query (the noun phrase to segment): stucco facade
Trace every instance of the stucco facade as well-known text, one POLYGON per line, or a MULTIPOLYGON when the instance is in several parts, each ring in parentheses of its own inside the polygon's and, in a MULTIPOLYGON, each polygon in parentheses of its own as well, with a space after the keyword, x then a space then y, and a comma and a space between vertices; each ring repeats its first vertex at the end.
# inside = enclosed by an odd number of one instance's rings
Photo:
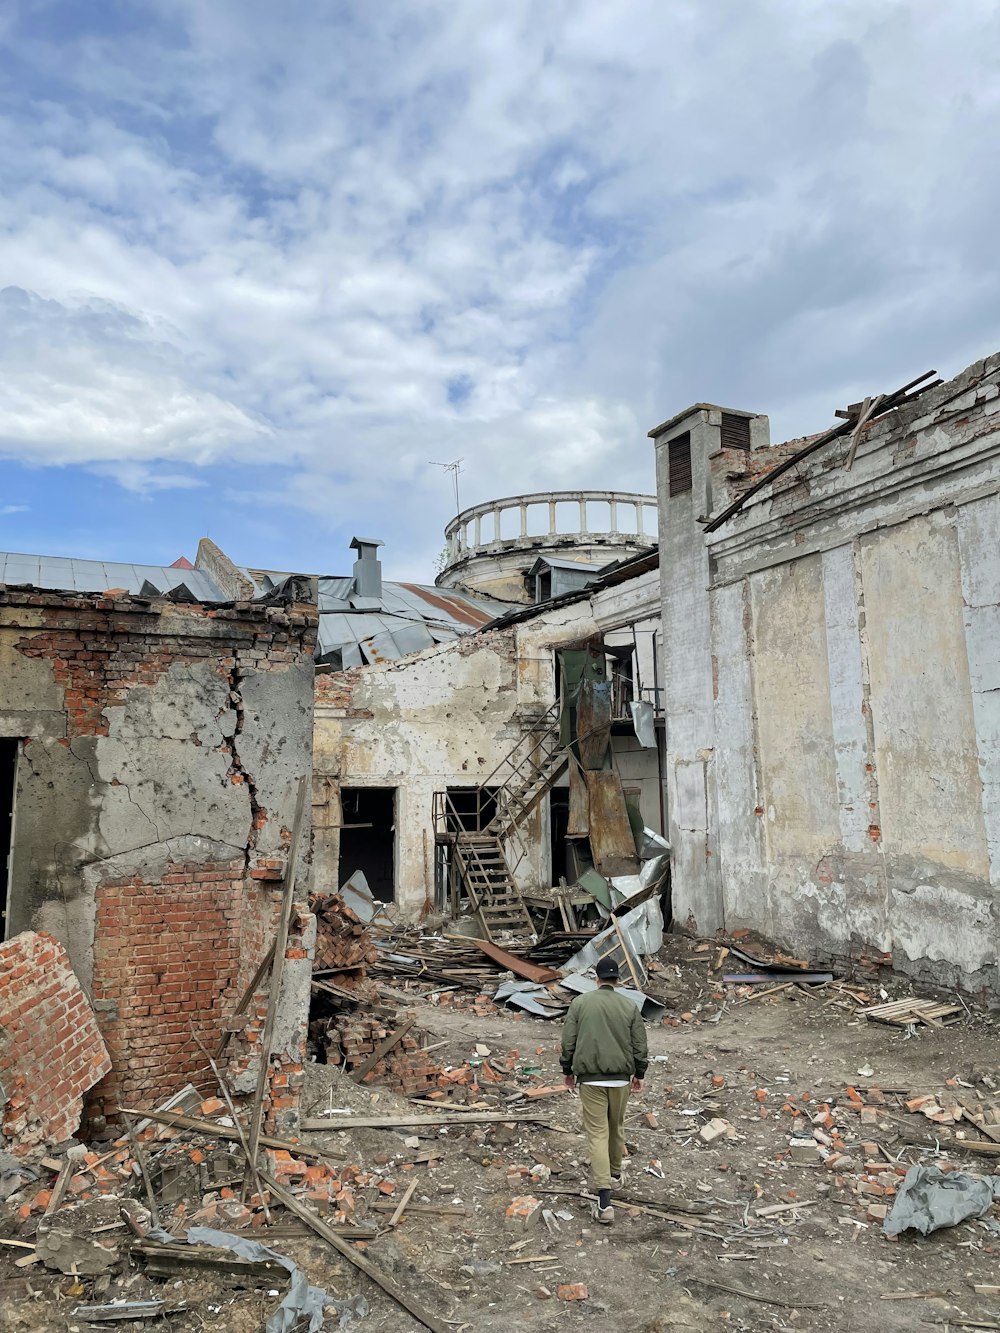
POLYGON ((993 356, 866 429, 852 469, 844 469, 847 441, 835 441, 752 498, 742 511, 707 536, 698 520, 719 512, 767 457, 767 418, 752 417, 752 444, 746 453, 721 448, 721 410, 702 404, 655 431, 660 507, 670 830, 674 848, 674 915, 703 932, 749 925, 816 961, 878 952, 916 976, 998 994, 1000 922, 1000 356, 993 356), (671 484, 671 444, 690 447, 690 485, 671 484))

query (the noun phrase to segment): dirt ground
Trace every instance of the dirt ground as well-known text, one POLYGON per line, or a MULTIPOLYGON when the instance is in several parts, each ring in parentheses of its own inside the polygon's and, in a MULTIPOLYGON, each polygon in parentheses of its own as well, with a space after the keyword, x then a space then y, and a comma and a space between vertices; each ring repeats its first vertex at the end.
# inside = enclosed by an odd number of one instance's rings
MULTIPOLYGON (((976 1294, 974 1285, 1000 1285, 1000 1212, 922 1237, 912 1231, 889 1240, 867 1210, 874 1201, 891 1207, 890 1180, 913 1162, 947 1163, 976 1175, 989 1175, 994 1161, 958 1148, 961 1124, 942 1130, 904 1106, 920 1094, 993 1098, 988 1079, 1000 1085, 995 1024, 987 1014, 970 1013, 952 1028, 903 1030, 860 1019, 843 995, 790 988, 769 995, 721 984, 710 972, 711 955, 674 936, 660 955, 661 975, 677 997, 666 1022, 649 1028, 651 1062, 644 1090, 629 1106, 624 1196, 673 1214, 674 1221, 619 1206, 611 1229, 593 1222, 577 1098, 564 1092, 534 1103, 549 1122, 422 1130, 420 1149, 441 1148, 440 1165, 405 1165, 419 1152, 402 1141, 415 1130, 369 1130, 329 1135, 364 1169, 395 1186, 397 1199, 417 1172, 413 1203, 463 1205, 466 1215, 405 1214, 391 1233, 377 1212, 382 1234, 367 1245, 367 1256, 437 1317, 457 1330, 497 1333, 517 1327, 543 1333, 590 1325, 615 1330, 910 1330, 916 1326, 1000 1328, 1000 1295, 976 1294), (843 1140, 837 1164, 792 1160, 788 1138, 808 1136, 822 1115, 843 1140), (505 1215, 515 1196, 532 1196, 563 1218, 526 1224, 505 1215), (737 1136, 705 1144, 697 1133, 711 1118, 727 1119, 737 1136), (586 1298, 567 1302, 556 1294, 561 1284, 585 1284, 586 1298), (777 1204, 786 1211, 757 1214, 777 1204)), ((460 1066, 482 1045, 511 1072, 507 1090, 559 1084, 560 1024, 502 1011, 483 1019, 452 1004, 417 1004, 418 1024, 443 1046, 435 1058, 460 1066)), ((19 1273, 0 1246, 0 1327, 7 1333, 43 1333, 90 1328, 69 1316, 80 1299, 94 1299, 88 1283, 33 1267, 19 1273)), ((371 1312, 353 1327, 372 1333, 406 1333, 421 1326, 317 1238, 288 1237, 270 1242, 336 1298, 363 1293, 371 1312)), ((273 1287, 233 1294, 201 1278, 180 1283, 187 1310, 144 1325, 117 1323, 116 1328, 241 1333, 259 1329, 277 1302, 273 1287)), ((391 1093, 359 1087, 333 1069, 312 1069, 308 1089, 317 1109, 332 1106, 390 1114, 406 1105, 391 1093)), ((100 1299, 164 1295, 164 1287, 125 1264, 100 1299)), ((17 1237, 17 1226, 0 1205, 0 1237, 17 1237)), ((911 993, 908 984, 884 978, 892 995, 911 993)))

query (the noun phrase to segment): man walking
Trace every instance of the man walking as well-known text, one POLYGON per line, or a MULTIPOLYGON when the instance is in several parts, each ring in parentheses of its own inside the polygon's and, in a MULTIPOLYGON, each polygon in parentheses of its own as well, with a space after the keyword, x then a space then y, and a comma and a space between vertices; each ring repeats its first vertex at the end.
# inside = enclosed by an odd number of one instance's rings
POLYGON ((636 1004, 614 990, 620 974, 617 962, 605 957, 596 966, 599 989, 576 997, 568 1010, 562 1035, 561 1062, 567 1088, 573 1089, 579 1082, 582 1116, 590 1153, 593 1181, 598 1194, 597 1221, 609 1225, 615 1220, 611 1199, 612 1186, 621 1184, 621 1166, 624 1147, 624 1119, 630 1091, 640 1093, 649 1058, 645 1028, 636 1004))

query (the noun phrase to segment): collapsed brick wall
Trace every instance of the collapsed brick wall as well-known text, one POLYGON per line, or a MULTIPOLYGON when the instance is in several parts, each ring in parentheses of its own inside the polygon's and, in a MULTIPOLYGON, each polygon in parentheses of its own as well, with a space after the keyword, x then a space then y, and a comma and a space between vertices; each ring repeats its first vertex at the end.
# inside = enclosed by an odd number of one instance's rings
POLYGON ((0 945, 0 1083, 6 1097, 0 1097, 0 1146, 22 1155, 41 1145, 57 1145, 74 1136, 80 1124, 84 1094, 111 1069, 111 1061, 94 1014, 71 967, 66 951, 51 937, 41 933, 22 933, 0 945))
POLYGON ((114 1118, 118 1106, 145 1106, 164 1092, 211 1076, 205 1052, 216 1048, 222 1016, 232 1005, 239 962, 243 858, 223 865, 172 865, 157 883, 141 882, 138 877, 105 883, 98 888, 95 933, 94 1005, 103 1018, 113 1068, 91 1098, 90 1109, 94 1120, 114 1118))
MULTIPOLYGON (((47 928, 65 943, 76 974, 95 995, 99 1023, 115 1067, 91 1100, 94 1117, 107 1116, 121 1101, 160 1101, 188 1080, 210 1087, 211 1072, 202 1048, 215 1049, 224 1016, 266 949, 289 847, 297 781, 311 770, 313 654, 317 617, 308 602, 245 602, 208 606, 121 595, 86 595, 0 587, 0 667, 6 714, 13 717, 21 739, 9 910, 10 929, 47 928)), ((297 874, 303 900, 308 895, 309 856, 303 849, 297 874)), ((300 847, 309 848, 310 826, 307 817, 300 847)))

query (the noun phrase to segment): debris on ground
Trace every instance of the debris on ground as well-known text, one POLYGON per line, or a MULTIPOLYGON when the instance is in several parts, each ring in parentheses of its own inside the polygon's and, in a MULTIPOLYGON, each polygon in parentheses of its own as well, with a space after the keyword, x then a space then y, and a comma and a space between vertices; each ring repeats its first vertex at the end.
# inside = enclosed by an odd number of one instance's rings
MULTIPOLYGON (((299 1130, 262 1136, 256 1183, 249 1181, 241 1128, 219 1086, 186 1087, 159 1107, 126 1107, 132 1125, 101 1142, 40 1145, 25 1155, 0 1154, 0 1321, 14 1333, 36 1333, 67 1323, 217 1333, 298 1327, 364 1328, 373 1333, 460 1327, 494 1333, 516 1321, 544 1333, 582 1319, 627 1320, 638 1329, 816 1329, 871 1325, 875 1300, 881 1329, 903 1333, 922 1300, 928 1319, 988 1320, 991 1291, 1000 1284, 1000 1212, 989 1175, 976 1179, 970 1163, 1000 1156, 1000 1102, 991 1019, 965 1009, 946 1035, 933 1024, 872 1024, 865 1010, 913 992, 880 961, 867 973, 817 982, 810 962, 778 956, 762 943, 666 935, 657 953, 640 955, 646 987, 664 1006, 649 1026, 651 1060, 644 1089, 628 1107, 624 1182, 616 1191, 614 1228, 597 1227, 576 1098, 560 1080, 558 1025, 494 1002, 499 984, 539 986, 558 1003, 568 963, 607 923, 486 950, 443 930, 402 929, 380 915, 367 924, 345 903, 322 903, 325 944, 315 988, 299 1130), (766 986, 722 977, 735 958, 774 983, 766 986), (622 1282, 630 1267, 658 1274, 655 1283, 622 1282), (941 1222, 940 1194, 952 1205, 954 1221, 941 1222), (153 1225, 151 1194, 164 1232, 153 1225)), ((235 1099, 236 1117, 247 1116, 247 1099, 235 1099)))
POLYGON ((885 1235, 897 1235, 908 1229, 915 1229, 925 1236, 938 1229, 955 1226, 968 1218, 986 1217, 1000 1193, 1000 1176, 974 1177, 963 1172, 946 1173, 935 1167, 917 1165, 910 1168, 900 1186, 891 1210, 882 1226, 885 1235))

